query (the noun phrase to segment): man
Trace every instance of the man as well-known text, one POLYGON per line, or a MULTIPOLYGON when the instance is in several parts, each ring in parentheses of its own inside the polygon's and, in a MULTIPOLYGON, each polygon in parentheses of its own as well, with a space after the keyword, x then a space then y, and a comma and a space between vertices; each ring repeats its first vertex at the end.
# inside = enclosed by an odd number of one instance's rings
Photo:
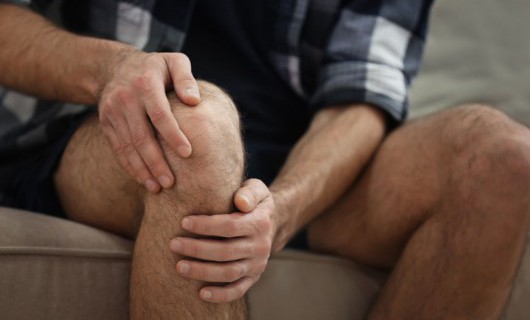
MULTIPOLYGON (((2 203, 48 213, 61 212, 72 219, 136 239, 131 282, 131 319, 232 319, 245 318, 244 293, 259 279, 270 253, 280 250, 306 225, 310 249, 342 255, 372 266, 392 269, 390 278, 370 313, 369 319, 497 319, 507 299, 528 231, 529 213, 530 153, 527 130, 494 110, 480 106, 460 107, 413 122, 393 131, 383 143, 384 134, 406 116, 406 89, 418 65, 430 1, 351 1, 336 9, 328 2, 288 1, 146 1, 134 2, 94 1, 65 1, 61 9, 64 26, 79 34, 67 32, 27 9, 7 4, 0 6, 0 85, 45 99, 98 105, 99 119, 90 108, 36 101, 11 91, 2 92, 2 203), (244 153, 239 131, 239 117, 229 96, 211 83, 196 82, 190 71, 193 64, 194 74, 222 86, 233 96, 244 121, 245 145, 249 154, 247 177, 256 178, 243 181, 244 153), (190 58, 177 53, 143 53, 126 44, 104 39, 118 39, 150 52, 184 51, 190 58), (176 90, 166 98, 165 90, 176 90)), ((41 10, 44 2, 31 3, 41 10)))

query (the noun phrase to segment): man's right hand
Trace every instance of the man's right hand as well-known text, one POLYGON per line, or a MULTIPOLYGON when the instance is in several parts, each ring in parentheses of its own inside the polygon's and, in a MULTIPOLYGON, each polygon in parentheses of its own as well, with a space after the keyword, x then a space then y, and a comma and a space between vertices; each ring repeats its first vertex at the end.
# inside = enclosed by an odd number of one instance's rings
POLYGON ((174 177, 166 161, 153 129, 157 131, 160 135, 178 155, 184 158, 190 157, 192 151, 190 143, 180 128, 172 112, 165 91, 173 88, 182 102, 191 106, 196 105, 201 101, 197 83, 191 72, 191 64, 186 55, 179 53, 148 53, 130 50, 126 52, 114 63, 108 69, 100 87, 99 103, 99 117, 102 130, 107 137, 122 167, 136 180, 153 193, 160 191, 160 187, 169 188, 174 185, 174 177))
POLYGON ((169 188, 174 184, 175 179, 164 157, 160 146, 155 137, 155 132, 168 143, 169 147, 182 157, 188 157, 191 153, 191 147, 173 115, 165 91, 174 88, 181 101, 188 105, 197 105, 200 101, 198 86, 192 74, 189 59, 182 53, 145 53, 125 44, 114 41, 77 35, 59 28, 31 10, 17 5, 0 4, 0 85, 39 98, 81 104, 98 104, 101 127, 116 153, 120 163, 134 179, 143 184, 152 192, 160 192, 160 187, 169 188))

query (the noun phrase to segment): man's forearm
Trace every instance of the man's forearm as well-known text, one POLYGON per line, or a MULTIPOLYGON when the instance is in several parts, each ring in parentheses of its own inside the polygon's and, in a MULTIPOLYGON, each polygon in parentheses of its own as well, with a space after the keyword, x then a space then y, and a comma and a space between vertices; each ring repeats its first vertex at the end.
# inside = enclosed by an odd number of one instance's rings
POLYGON ((353 106, 329 108, 319 112, 315 117, 308 131, 293 149, 280 173, 270 187, 278 209, 278 213, 276 217, 276 225, 278 229, 273 250, 281 249, 293 234, 321 213, 333 203, 350 187, 374 153, 384 138, 386 123, 385 116, 373 107, 364 105, 353 105, 353 106))
POLYGON ((12 5, 0 5, 0 71, 0 85, 42 98, 89 104, 95 104, 100 86, 112 63, 111 59, 120 59, 120 54, 135 49, 130 46, 112 41, 80 36, 70 33, 55 26, 44 18, 27 9, 12 5))
POLYGON ((45 99, 84 104, 97 104, 101 128, 110 142, 119 162, 132 178, 143 184, 152 192, 157 193, 163 188, 171 188, 174 183, 173 175, 154 136, 153 127, 182 158, 190 157, 192 147, 170 111, 166 90, 172 88, 176 91, 178 98, 188 105, 197 105, 200 101, 199 89, 192 74, 190 60, 182 53, 146 53, 126 44, 114 41, 76 35, 55 26, 49 21, 27 9, 13 5, 0 5, 0 86, 45 99))

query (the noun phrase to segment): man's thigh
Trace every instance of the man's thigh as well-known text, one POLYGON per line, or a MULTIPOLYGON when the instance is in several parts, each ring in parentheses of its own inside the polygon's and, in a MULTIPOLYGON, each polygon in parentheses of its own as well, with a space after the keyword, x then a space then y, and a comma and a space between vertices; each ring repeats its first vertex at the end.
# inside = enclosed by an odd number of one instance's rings
MULTIPOLYGON (((73 220, 131 238, 136 236, 144 214, 144 202, 147 192, 144 186, 128 175, 119 163, 114 151, 103 132, 95 114, 79 127, 68 143, 54 177, 55 186, 66 215, 73 220)), ((173 115, 179 120, 182 129, 192 144, 195 151, 190 157, 190 161, 197 162, 204 161, 199 165, 214 168, 214 163, 219 165, 243 162, 237 150, 242 149, 239 128, 239 119, 237 111, 230 99, 221 89, 209 83, 200 80, 199 85, 203 99, 200 105, 191 108, 179 101, 174 93, 168 95, 173 115), (213 155, 222 155, 221 151, 233 151, 235 156, 210 159, 202 159, 200 150, 213 155), (230 146, 219 150, 218 145, 223 146, 226 141, 231 141, 230 146)), ((176 175, 179 168, 186 168, 179 163, 179 158, 157 134, 156 136, 164 151, 166 159, 176 175)), ((211 180, 217 176, 212 174, 211 180)), ((203 174, 207 170, 200 170, 203 174)))
POLYGON ((132 238, 137 232, 143 212, 142 191, 142 186, 129 177, 119 164, 108 141, 101 130, 96 113, 85 121, 77 130, 68 143, 54 177, 55 186, 67 218, 132 238))
POLYGON ((483 106, 466 106, 451 109, 420 119, 411 121, 394 131, 384 142, 358 181, 338 202, 308 226, 308 241, 311 249, 345 256, 366 264, 379 267, 390 267, 394 265, 412 234, 444 200, 442 196, 450 185, 451 176, 463 175, 462 166, 453 165, 461 159, 472 159, 482 147, 495 134, 513 130, 525 130, 499 112, 483 106))

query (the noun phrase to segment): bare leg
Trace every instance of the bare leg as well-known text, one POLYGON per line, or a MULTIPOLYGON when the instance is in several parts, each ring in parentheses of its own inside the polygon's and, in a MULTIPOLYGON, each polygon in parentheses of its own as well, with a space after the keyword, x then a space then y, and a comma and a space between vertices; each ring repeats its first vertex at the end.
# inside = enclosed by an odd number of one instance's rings
POLYGON ((309 227, 309 243, 315 250, 339 254, 373 266, 394 268, 386 285, 370 314, 370 319, 497 319, 506 301, 519 264, 530 222, 530 135, 527 129, 515 123, 502 114, 489 108, 474 106, 457 108, 413 122, 396 131, 386 140, 370 166, 355 187, 338 203, 309 227))
POLYGON ((192 214, 214 214, 230 212, 233 194, 240 185, 243 171, 243 152, 237 112, 228 97, 213 85, 201 83, 201 94, 204 100, 199 106, 191 108, 181 105, 174 96, 170 98, 174 113, 194 148, 193 156, 184 160, 177 156, 161 141, 166 157, 176 177, 176 187, 156 195, 148 193, 125 174, 118 164, 109 145, 99 129, 96 118, 91 119, 80 128, 69 143, 55 177, 56 184, 63 206, 72 219, 130 237, 136 237, 131 283, 131 319, 245 319, 246 313, 244 301, 240 300, 229 304, 210 304, 199 299, 198 292, 203 283, 185 279, 179 276, 175 269, 178 258, 169 251, 169 240, 181 233, 180 222, 184 216, 192 214))

